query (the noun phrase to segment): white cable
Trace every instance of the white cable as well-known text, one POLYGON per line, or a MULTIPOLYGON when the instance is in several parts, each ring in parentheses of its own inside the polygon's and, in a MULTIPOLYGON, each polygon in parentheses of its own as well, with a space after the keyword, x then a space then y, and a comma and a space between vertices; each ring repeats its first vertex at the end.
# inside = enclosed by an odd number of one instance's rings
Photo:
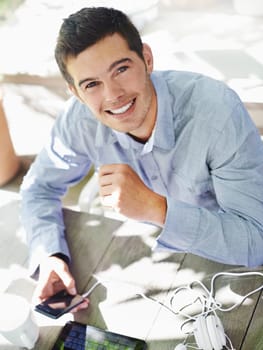
POLYGON ((188 307, 193 305, 198 301, 200 301, 202 306, 202 311, 194 316, 195 318, 201 316, 206 316, 210 313, 217 310, 220 305, 221 307, 221 304, 215 301, 211 296, 209 291, 202 282, 198 281, 193 281, 190 285, 177 288, 174 292, 170 300, 170 305, 172 310, 174 310, 174 299, 178 292, 182 291, 183 290, 189 290, 190 292, 194 292, 194 290, 192 286, 194 284, 199 284, 205 292, 208 295, 206 296, 202 294, 197 297, 194 301, 186 305, 177 311, 178 314, 187 317, 185 318, 190 318, 190 316, 192 320, 194 318, 185 313, 182 313, 182 310, 188 307))
POLYGON ((102 282, 99 281, 95 282, 91 288, 86 292, 81 295, 84 299, 85 298, 89 296, 97 286, 101 284, 101 283, 102 282))
MULTIPOLYGON (((181 331, 187 323, 194 321, 201 316, 206 316, 211 313, 214 313, 216 316, 216 311, 219 310, 225 312, 230 311, 239 306, 243 303, 245 299, 257 292, 263 289, 263 285, 248 293, 242 298, 241 302, 235 304, 228 308, 223 308, 221 303, 216 300, 214 295, 215 293, 215 283, 216 279, 222 276, 240 277, 247 276, 259 276, 263 277, 263 273, 257 272, 246 272, 240 273, 222 272, 214 274, 211 280, 210 287, 210 292, 208 289, 202 282, 197 280, 192 282, 189 286, 182 286, 176 289, 170 299, 170 307, 166 305, 162 302, 152 297, 147 296, 141 292, 136 292, 136 294, 147 300, 157 303, 169 311, 176 315, 180 315, 188 319, 181 324, 181 331), (178 292, 184 290, 188 290, 193 291, 193 284, 198 284, 202 289, 206 295, 202 294, 195 299, 194 302, 188 304, 184 306, 177 311, 174 311, 174 299, 178 292), (198 301, 200 301, 202 305, 202 312, 192 316, 182 311, 192 305, 198 301)), ((127 284, 131 285, 131 283, 119 281, 107 280, 103 280, 94 275, 95 278, 97 278, 97 282, 85 293, 81 296, 86 297, 100 284, 104 285, 108 283, 116 283, 127 284)), ((230 346, 229 350, 234 350, 232 343, 229 337, 225 334, 226 339, 230 346)), ((195 348, 195 347, 188 344, 189 347, 195 348)), ((192 334, 192 332, 187 332, 188 335, 192 334)))
MULTIPOLYGON (((215 282, 218 277, 223 276, 239 277, 248 276, 259 276, 263 277, 263 273, 257 272, 249 272, 237 273, 225 272, 221 272, 214 275, 211 280, 211 289, 210 293, 213 298, 215 291, 215 282)), ((250 292, 245 295, 240 302, 235 304, 228 308, 226 308, 218 307, 218 310, 225 312, 231 311, 235 308, 241 305, 245 300, 245 299, 254 294, 262 289, 263 289, 263 285, 261 285, 261 286, 250 292)))
MULTIPOLYGON (((223 312, 228 312, 239 306, 250 296, 263 289, 263 285, 248 293, 244 296, 240 302, 235 304, 228 308, 223 308, 221 303, 215 300, 214 296, 215 292, 215 280, 221 276, 241 277, 244 276, 252 276, 254 275, 263 277, 263 273, 257 272, 245 272, 239 273, 223 272, 219 272, 212 277, 211 282, 211 290, 209 291, 207 287, 200 281, 196 280, 187 286, 182 286, 176 289, 173 294, 170 300, 170 307, 161 302, 156 299, 147 296, 141 292, 135 293, 146 299, 147 299, 158 303, 173 313, 173 314, 180 315, 192 320, 196 317, 200 316, 204 316, 211 312, 219 310, 223 312), (193 284, 198 284, 204 290, 207 295, 207 298, 203 295, 196 299, 192 304, 186 305, 177 311, 174 310, 173 301, 177 293, 183 290, 188 290, 193 291, 193 284), (202 302, 202 298, 205 298, 202 304, 204 309, 198 314, 193 317, 185 313, 181 311, 191 305, 192 305, 198 301, 198 300, 202 302)), ((116 283, 127 284, 131 285, 130 283, 121 281, 117 281, 101 279, 94 275, 94 276, 98 281, 92 286, 90 290, 83 294, 84 297, 87 297, 99 284, 116 283)))

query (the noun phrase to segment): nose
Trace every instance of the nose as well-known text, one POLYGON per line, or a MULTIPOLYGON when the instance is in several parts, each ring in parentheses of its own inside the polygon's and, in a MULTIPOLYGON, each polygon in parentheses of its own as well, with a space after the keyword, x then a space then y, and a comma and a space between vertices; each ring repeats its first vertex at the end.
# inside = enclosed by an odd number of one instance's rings
POLYGON ((104 94, 105 102, 116 103, 118 102, 120 98, 124 95, 124 90, 122 86, 117 82, 113 80, 105 82, 104 83, 104 94))

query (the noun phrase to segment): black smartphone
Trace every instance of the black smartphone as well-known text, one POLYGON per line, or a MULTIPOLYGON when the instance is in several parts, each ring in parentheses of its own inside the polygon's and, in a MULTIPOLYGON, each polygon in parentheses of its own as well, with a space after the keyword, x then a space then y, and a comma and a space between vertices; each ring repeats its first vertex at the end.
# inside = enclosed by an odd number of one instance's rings
POLYGON ((47 299, 41 303, 35 306, 35 311, 39 312, 49 317, 56 319, 68 312, 80 304, 85 301, 85 298, 79 294, 75 295, 71 295, 65 290, 63 290, 47 299))

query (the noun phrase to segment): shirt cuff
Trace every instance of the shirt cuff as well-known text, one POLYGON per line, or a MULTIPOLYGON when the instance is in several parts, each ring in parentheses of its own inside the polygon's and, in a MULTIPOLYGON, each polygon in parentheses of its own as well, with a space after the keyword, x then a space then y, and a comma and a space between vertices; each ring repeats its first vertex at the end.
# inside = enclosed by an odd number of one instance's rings
POLYGON ((45 259, 50 256, 59 254, 58 258, 59 257, 67 263, 71 262, 70 261, 70 253, 65 239, 60 240, 59 244, 54 244, 54 239, 52 243, 50 236, 42 245, 41 240, 37 240, 33 241, 30 245, 29 252, 30 252, 29 257, 29 276, 35 279, 38 279, 39 271, 39 266, 41 262, 45 259))
POLYGON ((68 265, 69 265, 70 261, 69 257, 66 255, 62 253, 54 253, 56 254, 52 254, 51 256, 56 257, 62 260, 68 265))
POLYGON ((188 252, 191 248, 195 241, 197 236, 200 223, 200 209, 197 207, 184 202, 178 201, 168 197, 167 200, 167 212, 165 224, 163 229, 161 233, 157 239, 157 244, 156 248, 160 249, 161 248, 172 250, 178 252, 188 252))

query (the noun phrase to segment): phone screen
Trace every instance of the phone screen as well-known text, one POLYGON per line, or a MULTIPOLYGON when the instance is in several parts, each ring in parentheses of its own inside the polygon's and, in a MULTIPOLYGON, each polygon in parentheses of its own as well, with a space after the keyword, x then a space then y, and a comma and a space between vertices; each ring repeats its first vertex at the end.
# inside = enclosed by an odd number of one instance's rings
POLYGON ((62 329, 52 349, 53 350, 59 350, 63 349, 68 350, 81 349, 86 350, 97 349, 111 350, 115 349, 132 350, 147 350, 147 345, 145 341, 140 339, 121 334, 98 328, 93 326, 87 325, 73 321, 68 321, 62 329))
POLYGON ((82 296, 78 294, 76 295, 71 295, 66 292, 68 291, 63 290, 53 296, 52 296, 43 302, 35 306, 35 310, 49 317, 53 318, 57 318, 70 311, 75 307, 80 304, 85 300, 82 296))

